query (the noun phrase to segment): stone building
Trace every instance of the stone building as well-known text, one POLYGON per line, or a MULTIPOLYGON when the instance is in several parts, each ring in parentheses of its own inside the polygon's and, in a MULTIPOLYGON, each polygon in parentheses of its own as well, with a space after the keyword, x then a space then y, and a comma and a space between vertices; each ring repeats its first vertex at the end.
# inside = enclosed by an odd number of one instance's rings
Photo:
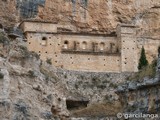
POLYGON ((138 54, 137 49, 136 28, 135 26, 131 25, 117 25, 117 34, 108 34, 110 35, 102 34, 80 33, 75 32, 67 30, 65 31, 60 29, 59 25, 55 23, 38 21, 25 21, 20 24, 21 29, 22 28, 27 39, 27 46, 30 51, 34 51, 39 54, 40 58, 43 60, 50 60, 54 66, 62 68, 69 70, 81 71, 98 72, 136 72, 137 70, 138 59, 137 54, 138 54))

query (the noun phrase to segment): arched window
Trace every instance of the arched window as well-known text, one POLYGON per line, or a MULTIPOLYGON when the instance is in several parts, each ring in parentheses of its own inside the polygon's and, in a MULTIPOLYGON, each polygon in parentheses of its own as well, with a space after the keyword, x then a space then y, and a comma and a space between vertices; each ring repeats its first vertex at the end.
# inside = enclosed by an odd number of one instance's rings
POLYGON ((67 41, 68 40, 64 41, 64 48, 67 49, 68 49, 69 42, 67 41))
POLYGON ((45 45, 43 46, 47 45, 47 37, 42 37, 42 40, 41 45, 45 45))
POLYGON ((104 50, 105 45, 102 41, 100 44, 100 50, 104 50))
POLYGON ((87 47, 87 42, 83 41, 82 44, 82 49, 86 49, 87 47))

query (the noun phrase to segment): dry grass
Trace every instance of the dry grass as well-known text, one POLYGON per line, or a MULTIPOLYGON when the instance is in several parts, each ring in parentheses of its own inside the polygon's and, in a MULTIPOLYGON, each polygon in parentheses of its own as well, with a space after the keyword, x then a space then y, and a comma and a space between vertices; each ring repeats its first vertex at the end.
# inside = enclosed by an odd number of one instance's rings
POLYGON ((116 103, 101 103, 93 104, 89 106, 86 108, 80 110, 74 111, 71 112, 72 117, 73 116, 80 117, 92 117, 96 116, 97 117, 110 116, 114 116, 118 113, 122 111, 122 107, 120 103, 118 102, 114 102, 116 103))
POLYGON ((143 80, 143 78, 148 77, 148 78, 152 78, 155 77, 156 73, 156 70, 157 60, 155 60, 152 62, 153 63, 145 67, 141 70, 128 78, 128 80, 143 80))

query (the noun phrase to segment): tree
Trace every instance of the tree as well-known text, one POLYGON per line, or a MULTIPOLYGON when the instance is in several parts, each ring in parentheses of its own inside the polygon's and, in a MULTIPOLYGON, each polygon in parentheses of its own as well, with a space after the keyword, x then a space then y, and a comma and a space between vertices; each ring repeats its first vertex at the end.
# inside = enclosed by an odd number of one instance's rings
POLYGON ((160 45, 158 48, 158 56, 160 56, 160 45))
POLYGON ((148 61, 147 61, 144 47, 142 47, 141 52, 141 56, 140 56, 138 68, 139 70, 148 65, 148 61))

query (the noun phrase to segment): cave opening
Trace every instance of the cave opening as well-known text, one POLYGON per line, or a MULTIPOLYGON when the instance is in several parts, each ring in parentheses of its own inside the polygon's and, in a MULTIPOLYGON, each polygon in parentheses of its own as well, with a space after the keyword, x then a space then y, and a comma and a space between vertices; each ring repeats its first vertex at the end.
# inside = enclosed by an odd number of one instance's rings
POLYGON ((76 110, 86 108, 89 102, 90 101, 76 100, 66 100, 67 109, 71 111, 72 110, 76 110))

